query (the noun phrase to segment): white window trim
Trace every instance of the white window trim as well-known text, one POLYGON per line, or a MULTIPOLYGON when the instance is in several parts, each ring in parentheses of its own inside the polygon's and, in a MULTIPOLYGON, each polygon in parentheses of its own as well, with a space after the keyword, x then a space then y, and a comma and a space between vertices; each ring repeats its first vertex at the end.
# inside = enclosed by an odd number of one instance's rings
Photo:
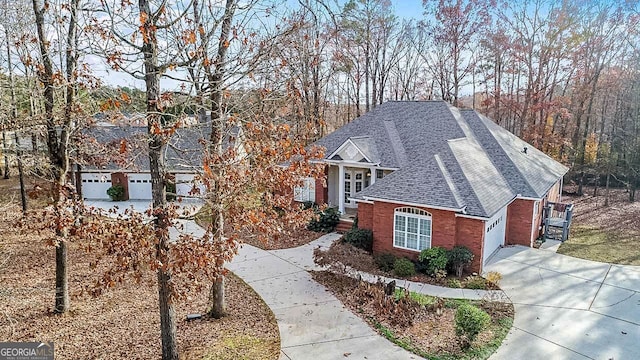
POLYGON ((298 186, 294 187, 294 201, 301 202, 315 202, 315 178, 312 177, 302 178, 302 186, 298 186))
MULTIPOLYGON (((418 220, 417 237, 417 243, 419 247, 420 241, 420 220, 428 220, 430 225, 429 227, 428 240, 428 245, 425 249, 428 249, 432 247, 432 230, 433 226, 432 215, 428 212, 421 209, 416 208, 412 207, 399 207, 394 210, 393 223, 393 233, 392 244, 394 248, 397 248, 416 252, 420 252, 424 249, 415 249, 403 246, 396 245, 396 215, 405 216, 405 230, 406 228, 406 218, 414 218, 418 220)), ((405 245, 406 243, 406 235, 408 231, 404 230, 405 236, 405 245)))

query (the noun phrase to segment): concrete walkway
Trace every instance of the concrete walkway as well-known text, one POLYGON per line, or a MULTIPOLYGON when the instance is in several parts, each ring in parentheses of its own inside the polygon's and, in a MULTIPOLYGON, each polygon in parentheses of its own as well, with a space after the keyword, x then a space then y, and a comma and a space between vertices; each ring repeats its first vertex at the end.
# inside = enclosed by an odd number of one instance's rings
MULTIPOLYGON (((312 359, 316 360, 345 358, 354 359, 420 359, 422 358, 404 350, 379 335, 364 321, 349 310, 329 291, 325 287, 313 280, 307 270, 322 270, 313 262, 313 251, 317 248, 326 249, 342 236, 332 232, 310 243, 296 248, 267 251, 245 244, 227 267, 251 286, 262 298, 274 313, 279 327, 281 342, 281 359, 312 359)), ((489 295, 503 296, 503 292, 496 292, 448 288, 391 278, 381 278, 386 282, 395 280, 398 286, 428 295, 451 298, 480 299, 489 295)), ((180 221, 179 230, 172 228, 172 238, 182 233, 189 233, 200 237, 204 231, 192 221, 180 221)), ((374 282, 380 277, 360 272, 351 272, 351 276, 361 275, 364 280, 374 282)))
POLYGON ((501 346, 491 359, 602 359, 607 360, 640 359, 640 267, 606 264, 579 259, 554 253, 553 249, 539 250, 516 246, 501 249, 486 267, 485 271, 499 271, 503 276, 500 286, 511 299, 515 307, 514 325, 501 346))
POLYGON ((281 359, 301 360, 308 359, 320 360, 325 359, 421 359, 416 355, 412 354, 393 344, 379 335, 363 320, 344 307, 340 301, 323 286, 313 280, 307 270, 316 267, 312 259, 313 249, 317 247, 327 247, 341 235, 329 234, 309 244, 293 249, 266 251, 244 244, 239 253, 227 267, 246 282, 259 294, 274 313, 279 327, 281 342, 281 359))

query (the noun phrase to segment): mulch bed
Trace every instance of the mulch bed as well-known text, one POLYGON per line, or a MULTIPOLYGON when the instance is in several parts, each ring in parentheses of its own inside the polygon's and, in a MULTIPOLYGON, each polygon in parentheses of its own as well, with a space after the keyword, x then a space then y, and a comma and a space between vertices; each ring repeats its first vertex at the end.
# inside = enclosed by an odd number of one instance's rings
MULTIPOLYGON (((423 353, 434 355, 463 356, 464 352, 462 348, 463 342, 455 333, 454 324, 454 318, 458 302, 451 300, 436 299, 433 304, 423 306, 411 301, 398 301, 391 297, 385 297, 383 284, 371 284, 343 275, 327 271, 312 272, 313 278, 325 286, 350 309, 369 323, 373 328, 378 330, 379 324, 391 330, 396 337, 408 342, 423 353)), ((480 334, 471 346, 478 349, 495 339, 494 330, 499 327, 498 322, 505 318, 513 318, 514 312, 512 304, 488 302, 475 302, 476 305, 488 313, 492 319, 492 325, 480 334)))
MULTIPOLYGON (((18 216, 17 209, 13 208, 2 214, 0 222, 0 338, 4 341, 54 341, 56 359, 159 359, 161 354, 159 315, 154 273, 147 274, 141 284, 124 283, 106 291, 97 298, 81 293, 83 285, 93 283, 101 274, 87 265, 94 259, 92 255, 81 250, 72 242, 69 246, 69 275, 72 310, 64 315, 53 315, 55 265, 53 248, 45 246, 41 236, 18 234, 12 224, 18 216)), ((231 275, 226 280, 226 300, 229 315, 220 320, 206 319, 186 322, 185 315, 206 311, 208 291, 193 292, 175 304, 177 321, 178 345, 183 359, 207 358, 214 359, 278 359, 280 347, 279 332, 273 314, 256 293, 239 278, 231 275)))
MULTIPOLYGON (((374 256, 364 250, 355 247, 342 241, 335 241, 327 251, 316 251, 316 263, 321 255, 320 264, 339 264, 350 267, 354 269, 375 275, 396 278, 400 278, 391 272, 382 271, 375 262, 374 256)), ((408 280, 435 285, 449 287, 451 280, 459 280, 463 288, 465 286, 467 276, 472 274, 464 274, 462 278, 450 275, 444 278, 435 278, 422 273, 417 273, 416 275, 402 278, 408 280)), ((485 284, 487 290, 499 290, 499 287, 487 281, 485 284)))

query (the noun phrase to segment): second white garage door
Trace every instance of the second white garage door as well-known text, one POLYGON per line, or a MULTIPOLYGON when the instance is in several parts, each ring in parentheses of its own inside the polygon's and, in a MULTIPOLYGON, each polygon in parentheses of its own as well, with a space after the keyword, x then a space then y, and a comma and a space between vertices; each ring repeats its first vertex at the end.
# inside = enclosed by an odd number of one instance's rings
POLYGON ((506 224, 506 213, 507 209, 506 207, 499 211, 490 219, 485 224, 485 237, 483 253, 483 266, 487 260, 499 247, 504 245, 506 224))
POLYGON ((152 199, 151 174, 129 174, 128 177, 129 181, 128 188, 129 195, 129 199, 138 200, 148 200, 152 199))

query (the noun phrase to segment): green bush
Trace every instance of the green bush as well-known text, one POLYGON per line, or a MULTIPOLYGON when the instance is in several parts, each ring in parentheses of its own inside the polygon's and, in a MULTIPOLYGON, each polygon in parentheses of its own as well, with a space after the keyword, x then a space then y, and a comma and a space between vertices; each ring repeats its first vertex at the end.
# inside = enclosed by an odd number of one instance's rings
POLYGON ((441 247, 433 247, 433 248, 422 250, 418 258, 418 259, 422 266, 424 272, 428 275, 434 276, 437 272, 441 270, 445 270, 448 262, 447 250, 441 247))
POLYGON ((167 201, 174 201, 176 198, 176 185, 174 181, 168 181, 166 184, 165 192, 167 201))
POLYGON ((356 247, 364 250, 368 252, 372 252, 373 242, 373 235, 371 230, 365 229, 353 228, 347 232, 344 237, 344 241, 356 247))
POLYGON ((394 265, 396 260, 396 256, 390 253, 384 253, 374 256, 374 260, 379 269, 383 271, 391 271, 394 269, 394 265))
POLYGON ((462 283, 457 279, 450 279, 447 284, 449 287, 454 288, 462 288, 462 283))
POLYGON ((313 208, 317 208, 317 204, 315 202, 311 201, 304 201, 302 204, 302 208, 303 210, 307 210, 313 208))
POLYGON ((471 304, 463 304, 458 307, 455 316, 455 327, 456 335, 460 336, 464 335, 468 341, 468 345, 473 342, 479 333, 489 325, 491 318, 486 312, 471 304))
POLYGON ((394 274, 399 277, 406 277, 415 275, 415 266, 413 262, 406 258, 397 258, 394 263, 394 274))
POLYGON ((457 246, 448 252, 448 265, 452 270, 458 277, 462 277, 463 268, 472 262, 473 258, 473 254, 467 247, 463 246, 457 246))
POLYGON ((108 196, 114 201, 121 201, 125 200, 125 190, 123 186, 121 185, 113 185, 106 191, 108 196))
POLYGON ((307 226, 308 230, 319 232, 332 232, 340 220, 340 214, 337 208, 326 208, 324 211, 316 210, 316 214, 307 226))

